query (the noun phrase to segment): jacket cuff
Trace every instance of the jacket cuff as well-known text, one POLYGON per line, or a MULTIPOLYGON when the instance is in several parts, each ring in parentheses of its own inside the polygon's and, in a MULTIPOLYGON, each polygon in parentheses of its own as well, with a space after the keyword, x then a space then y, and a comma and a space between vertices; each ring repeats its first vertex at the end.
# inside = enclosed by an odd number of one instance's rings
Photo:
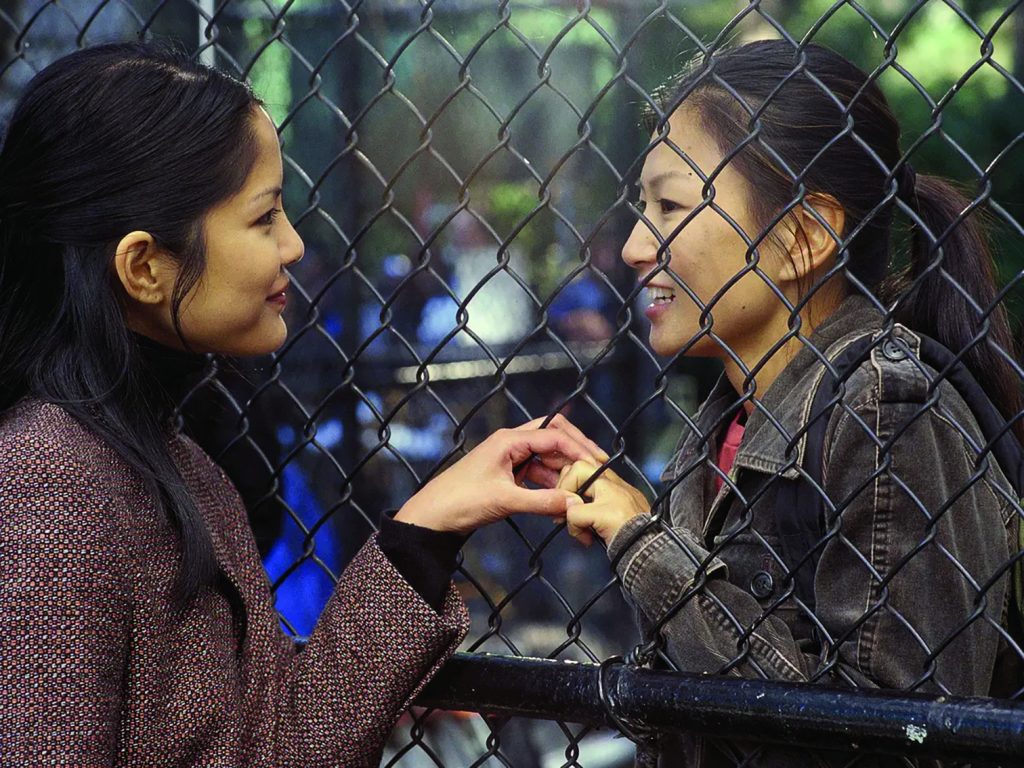
MULTIPOLYGON (((366 682, 357 683, 357 687, 379 692, 391 703, 387 706, 396 719, 457 648, 470 627, 470 617, 456 586, 449 581, 442 611, 432 610, 379 548, 379 535, 374 533, 345 570, 304 654, 330 655, 337 658, 328 671, 343 663, 350 666, 356 661, 366 664, 366 682)), ((326 712, 310 719, 337 735, 336 722, 326 712)), ((332 695, 351 698, 351 688, 326 686, 332 695)), ((392 724, 382 717, 381 743, 392 724)), ((361 695, 368 709, 372 696, 367 693, 361 695)))
POLYGON ((653 620, 659 620, 664 614, 696 580, 699 573, 708 575, 728 572, 725 563, 711 555, 692 532, 683 528, 666 529, 665 525, 654 521, 650 515, 640 515, 627 522, 614 537, 608 549, 608 555, 612 562, 617 562, 616 570, 623 586, 653 620))
POLYGON ((379 536, 377 542, 380 549, 401 575, 434 610, 440 613, 443 608, 450 581, 457 564, 457 556, 467 537, 457 533, 440 531, 397 521, 384 514, 381 519, 379 536))

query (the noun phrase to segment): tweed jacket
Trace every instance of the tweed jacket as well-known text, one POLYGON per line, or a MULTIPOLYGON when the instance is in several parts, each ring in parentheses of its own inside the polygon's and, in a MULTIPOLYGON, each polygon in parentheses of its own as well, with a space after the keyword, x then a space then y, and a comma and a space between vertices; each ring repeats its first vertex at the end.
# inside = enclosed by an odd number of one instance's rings
MULTIPOLYGON (((818 353, 804 347, 763 395, 751 415, 727 481, 715 491, 717 447, 740 399, 724 377, 694 417, 662 479, 666 487, 660 511, 666 525, 645 514, 626 523, 611 543, 608 553, 646 628, 659 627, 671 662, 684 671, 855 687, 986 696, 999 684, 996 662, 1008 649, 1003 633, 1010 582, 1001 569, 1015 550, 1017 515, 1011 486, 995 461, 977 472, 978 448, 986 443, 969 408, 950 383, 943 381, 933 399, 926 367, 882 343, 846 382, 842 406, 833 409, 826 433, 823 480, 832 535, 820 548, 814 579, 816 630, 787 588, 782 542, 771 493, 751 494, 749 507, 740 496, 778 475, 797 478, 805 446, 802 436, 813 394, 824 369, 818 353)), ((862 297, 854 296, 820 325, 809 341, 832 360, 853 340, 880 330, 883 317, 862 297)), ((670 765, 734 765, 732 758, 699 742, 665 762, 670 765)), ((808 758, 794 754, 752 759, 750 765, 804 765, 808 758)), ((898 325, 893 333, 908 350, 917 351, 920 340, 911 330, 898 325)))
POLYGON ((28 399, 0 418, 0 766, 303 766, 367 766, 379 764, 384 741, 400 713, 467 632, 469 617, 453 585, 436 613, 400 575, 371 538, 348 567, 302 652, 282 632, 242 503, 228 478, 189 438, 172 437, 171 452, 210 529, 217 560, 232 588, 203 590, 179 615, 172 610, 169 594, 180 555, 178 536, 134 475, 110 447, 58 407, 28 399))

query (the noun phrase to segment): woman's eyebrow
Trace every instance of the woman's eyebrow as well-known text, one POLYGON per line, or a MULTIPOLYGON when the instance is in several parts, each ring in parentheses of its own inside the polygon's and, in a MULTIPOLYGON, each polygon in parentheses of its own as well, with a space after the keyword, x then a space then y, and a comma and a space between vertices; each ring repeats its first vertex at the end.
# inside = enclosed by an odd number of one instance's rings
POLYGON ((667 170, 656 174, 648 179, 641 178, 637 183, 637 186, 646 189, 657 189, 666 181, 676 178, 686 179, 693 176, 692 171, 684 172, 677 170, 667 170))
POLYGON ((252 197, 250 201, 252 204, 266 196, 271 196, 276 197, 281 194, 282 190, 280 186, 266 188, 252 197))

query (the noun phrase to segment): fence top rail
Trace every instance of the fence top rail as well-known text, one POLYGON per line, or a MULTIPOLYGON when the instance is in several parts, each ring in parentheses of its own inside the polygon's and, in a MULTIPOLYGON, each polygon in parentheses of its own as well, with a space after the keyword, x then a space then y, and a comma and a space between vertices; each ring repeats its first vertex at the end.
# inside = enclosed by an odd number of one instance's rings
POLYGON ((819 749, 864 750, 870 745, 870 752, 950 758, 968 758, 1021 756, 1015 764, 1024 765, 1024 702, 993 699, 829 688, 825 686, 686 674, 624 665, 597 664, 467 653, 457 654, 415 701, 421 706, 612 726, 615 718, 627 723, 642 721, 652 732, 679 733, 695 732, 710 736, 734 737, 739 732, 756 741, 819 749))

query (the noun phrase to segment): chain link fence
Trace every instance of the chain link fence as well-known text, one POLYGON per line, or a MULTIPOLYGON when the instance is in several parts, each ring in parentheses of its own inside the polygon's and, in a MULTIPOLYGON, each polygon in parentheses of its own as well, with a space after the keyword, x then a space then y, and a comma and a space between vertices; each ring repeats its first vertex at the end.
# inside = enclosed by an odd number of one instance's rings
MULTIPOLYGON (((809 71, 799 52, 808 41, 825 44, 852 60, 882 86, 904 128, 902 166, 958 179, 974 201, 958 220, 984 213, 992 227, 1003 305, 1019 338, 1024 270, 1021 164, 1024 3, 992 0, 695 2, 448 0, 215 0, 6 0, 0 10, 0 117, 33 72, 74 47, 143 35, 178 40, 204 60, 251 80, 279 127, 286 161, 285 203, 308 249, 292 275, 299 297, 288 306, 289 341, 272 359, 215 364, 183 405, 184 427, 228 470, 246 500, 287 631, 308 634, 336 578, 386 510, 396 508, 427 479, 493 430, 561 411, 612 454, 614 471, 658 501, 649 535, 692 559, 685 585, 667 572, 656 616, 626 601, 604 547, 582 547, 548 520, 525 517, 476 532, 465 548, 456 580, 474 620, 462 654, 395 728, 384 761, 393 766, 612 766, 633 764, 635 739, 643 762, 661 748, 670 764, 795 765, 797 758, 774 757, 770 743, 806 744, 801 759, 831 765, 909 764, 927 754, 950 765, 1016 764, 1024 735, 1019 674, 1024 658, 1010 608, 1021 511, 1020 496, 988 481, 989 460, 1020 421, 1006 420, 982 438, 956 422, 956 408, 942 416, 971 445, 969 482, 940 490, 885 461, 845 498, 817 501, 826 522, 795 563, 763 525, 769 500, 787 483, 826 486, 800 458, 771 469, 767 488, 717 468, 713 448, 752 390, 731 399, 710 423, 697 408, 713 392, 721 367, 696 357, 654 355, 636 276, 619 255, 638 221, 657 242, 654 266, 666 264, 674 237, 662 238, 632 188, 653 148, 666 143, 668 109, 655 89, 693 57, 752 40, 781 39, 792 43, 794 75, 809 71), (842 516, 883 473, 899 485, 920 537, 879 570, 873 553, 892 542, 859 543, 842 516), (798 583, 838 546, 857 553, 870 588, 840 633, 798 583), (998 497, 1010 556, 975 574, 942 522, 966 516, 982 485, 998 497), (850 642, 863 654, 879 621, 900 638, 896 652, 920 660, 897 694, 866 694, 876 683, 845 655, 850 642), (967 644, 999 644, 998 700, 964 703, 943 680, 944 671, 971 658, 967 644), (715 608, 733 649, 699 665, 681 663, 673 643, 692 629, 693 613, 715 608), (964 591, 969 608, 949 633, 916 625, 909 591, 964 591), (707 525, 697 548, 668 511, 682 493, 706 494, 727 521, 707 525), (773 632, 795 635, 811 672, 780 673, 772 657, 773 632), (691 730, 708 737, 688 745, 656 734, 691 730), (714 587, 723 566, 742 600, 714 587), (654 114, 654 139, 638 125, 644 111, 654 114), (847 688, 785 685, 796 678, 847 688), (680 434, 699 450, 676 455, 680 434), (926 561, 948 580, 931 583, 926 561), (720 674, 700 680, 672 670, 720 674), (843 758, 828 747, 858 750, 843 758)), ((868 356, 876 367, 922 356, 889 315, 868 356)), ((699 307, 700 336, 710 336, 716 297, 705 304, 677 277, 661 286, 699 307)), ((927 367, 928 395, 917 415, 934 406, 957 361, 927 367)), ((915 416, 890 435, 861 420, 857 425, 886 456, 915 416)), ((706 169, 699 207, 729 217, 710 191, 721 169, 706 169)), ((839 384, 825 410, 856 421, 839 384)), ((813 444, 804 426, 785 438, 792 446, 813 444)), ((792 211, 806 198, 796 169, 792 211)), ((931 234, 939 270, 945 232, 931 234)), ((914 219, 913 209, 889 197, 902 217, 914 219)), ((907 174, 893 167, 894 193, 907 174)))

